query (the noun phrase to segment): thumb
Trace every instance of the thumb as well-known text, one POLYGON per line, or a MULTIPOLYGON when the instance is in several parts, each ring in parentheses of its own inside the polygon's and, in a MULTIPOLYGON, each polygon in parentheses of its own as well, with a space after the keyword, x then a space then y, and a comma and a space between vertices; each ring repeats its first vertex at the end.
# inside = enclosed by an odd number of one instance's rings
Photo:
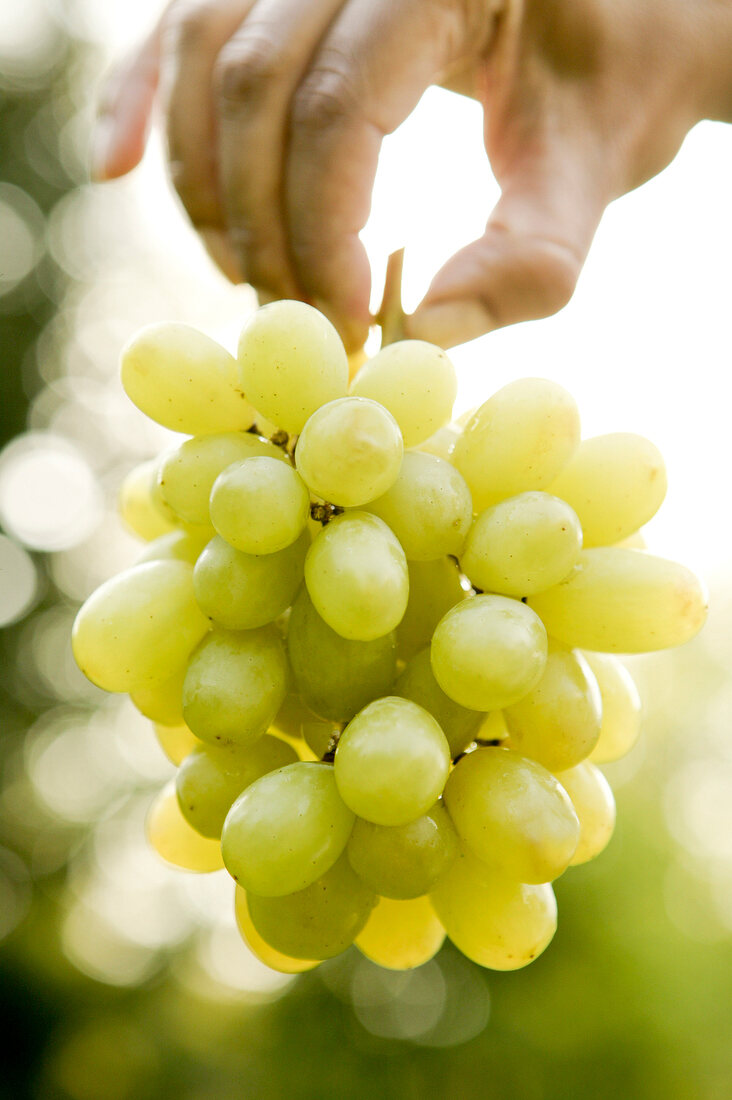
POLYGON ((408 336, 448 347, 471 340, 498 327, 551 315, 569 302, 607 200, 604 187, 597 185, 592 166, 560 147, 551 154, 519 164, 503 183, 502 195, 481 238, 457 252, 436 275, 418 309, 406 321, 408 336))
POLYGON ((152 111, 159 80, 160 58, 160 43, 162 32, 162 20, 137 50, 113 68, 103 83, 98 114, 91 135, 90 169, 92 178, 98 182, 113 179, 130 172, 142 159, 150 128, 152 111))

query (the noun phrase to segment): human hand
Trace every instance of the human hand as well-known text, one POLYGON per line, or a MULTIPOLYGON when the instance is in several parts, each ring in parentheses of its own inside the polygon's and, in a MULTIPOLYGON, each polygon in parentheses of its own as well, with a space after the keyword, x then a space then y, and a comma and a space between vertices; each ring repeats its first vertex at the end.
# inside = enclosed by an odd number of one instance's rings
POLYGON ((137 164, 143 153, 154 99, 160 98, 165 118, 171 177, 191 221, 228 277, 252 283, 262 300, 303 297, 332 317, 350 349, 362 345, 369 323, 370 268, 358 234, 366 221, 381 140, 409 115, 429 84, 442 84, 475 96, 486 107, 485 146, 502 193, 481 238, 459 251, 439 270, 418 310, 407 321, 408 335, 451 346, 506 324, 549 315, 569 301, 603 210, 613 199, 648 180, 672 160, 689 129, 703 117, 732 120, 732 0, 507 0, 173 0, 143 48, 110 77, 96 134, 94 168, 99 180, 123 175, 137 164))

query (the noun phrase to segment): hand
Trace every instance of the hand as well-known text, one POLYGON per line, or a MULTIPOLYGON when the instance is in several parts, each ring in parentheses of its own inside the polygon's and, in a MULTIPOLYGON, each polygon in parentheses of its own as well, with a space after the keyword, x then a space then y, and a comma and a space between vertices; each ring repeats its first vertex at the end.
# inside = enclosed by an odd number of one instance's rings
POLYGON ((610 201, 646 181, 671 161, 689 129, 703 117, 732 120, 732 0, 450 0, 174 0, 141 50, 110 78, 96 135, 95 176, 102 179, 123 175, 141 160, 155 96, 164 108, 172 181, 191 220, 228 277, 252 283, 263 301, 292 296, 312 302, 333 318, 350 349, 362 345, 369 323, 370 269, 358 234, 367 219, 380 142, 408 116, 429 84, 441 84, 477 97, 486 108, 485 147, 502 193, 482 237, 453 256, 436 275, 422 303, 408 321, 408 333, 449 347, 506 324, 552 314, 569 301, 603 210, 610 201))

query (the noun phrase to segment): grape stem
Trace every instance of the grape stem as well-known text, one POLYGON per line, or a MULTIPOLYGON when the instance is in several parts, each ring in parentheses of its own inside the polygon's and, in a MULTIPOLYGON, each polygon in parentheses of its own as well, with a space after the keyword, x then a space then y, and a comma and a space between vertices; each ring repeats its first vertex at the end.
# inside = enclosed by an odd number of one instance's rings
POLYGON ((401 300, 404 253, 404 247, 390 254, 387 262, 384 289, 381 303, 375 317, 376 322, 381 326, 382 334, 381 347, 405 339, 405 315, 401 300))

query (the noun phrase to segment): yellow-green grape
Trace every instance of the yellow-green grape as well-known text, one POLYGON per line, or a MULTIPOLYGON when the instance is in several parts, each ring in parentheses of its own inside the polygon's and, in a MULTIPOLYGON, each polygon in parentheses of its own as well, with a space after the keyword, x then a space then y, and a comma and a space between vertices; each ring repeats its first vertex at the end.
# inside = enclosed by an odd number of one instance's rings
POLYGON ((451 422, 440 428, 426 440, 420 443, 417 450, 422 453, 429 453, 445 460, 450 460, 457 440, 462 430, 451 422))
POLYGON ((409 593, 409 577, 405 555, 396 537, 382 520, 365 512, 353 511, 337 517, 323 528, 309 548, 305 564, 305 582, 314 607, 329 626, 344 637, 352 640, 369 641, 390 633, 404 616, 409 593))
POLYGON ((640 530, 613 544, 615 546, 628 549, 638 549, 643 550, 647 549, 646 539, 640 530))
POLYGON ((483 742, 489 742, 493 741, 504 742, 509 736, 509 732, 506 725, 503 711, 497 710, 483 716, 476 738, 483 742))
POLYGON ((175 779, 177 797, 184 817, 203 836, 219 838, 227 814, 233 803, 248 786, 263 775, 296 762, 298 757, 294 749, 280 739, 265 735, 259 741, 243 750, 236 746, 199 745, 182 761, 175 779))
POLYGON ((278 951, 267 943, 258 932, 252 922, 247 903, 246 890, 236 885, 235 890, 235 913, 238 929, 245 944, 257 959, 274 970, 286 974, 296 974, 305 972, 319 965, 319 960, 309 960, 292 958, 278 951))
POLYGON ((389 344, 361 367, 350 386, 350 394, 375 400, 387 408, 395 418, 401 430, 406 447, 414 447, 426 440, 450 419, 457 391, 457 379, 454 367, 444 350, 435 345, 420 340, 404 340, 389 344))
POLYGON ((516 703, 506 708, 503 713, 511 738, 511 746, 520 753, 537 761, 553 772, 574 767, 587 757, 598 742, 601 727, 602 703, 597 681, 589 666, 579 651, 569 650, 552 641, 549 646, 547 661, 541 678, 532 690, 516 703))
POLYGON ((331 722, 324 721, 314 718, 303 723, 301 728, 304 741, 310 749, 315 759, 322 760, 331 749, 335 747, 334 737, 336 733, 340 734, 340 728, 331 722))
POLYGON ((193 583, 197 601, 202 610, 216 623, 230 630, 252 629, 272 622, 289 607, 303 579, 305 558, 310 542, 309 533, 304 531, 295 541, 285 548, 271 554, 253 555, 237 550, 218 535, 210 542, 200 556, 194 569, 193 583))
POLYGON ((158 560, 135 566, 108 580, 93 593, 78 612, 72 632, 72 647, 77 664, 90 680, 107 691, 122 692, 153 684, 173 675, 208 630, 209 623, 195 601, 190 563, 173 560, 158 560))
POLYGON ((147 838, 154 850, 167 862, 183 869, 198 872, 210 872, 222 869, 224 865, 218 840, 203 837, 187 822, 181 813, 174 786, 171 782, 157 796, 150 809, 146 823, 147 838))
POLYGON ((292 684, 291 685, 273 721, 271 729, 276 734, 282 736, 287 740, 294 741, 300 741, 302 737, 302 723, 313 719, 313 714, 292 684))
POLYGON ((348 359, 339 335, 332 324, 314 308, 299 301, 285 300, 266 305, 257 310, 242 331, 238 351, 240 374, 244 390, 257 411, 289 433, 300 433, 309 416, 323 404, 346 394, 348 382, 348 359))
POLYGON ((665 498, 667 485, 664 461, 658 449, 644 437, 630 433, 612 433, 582 440, 574 456, 551 486, 551 492, 567 501, 577 514, 582 526, 585 548, 617 543, 633 533, 654 516, 665 498))
POLYGON ((445 940, 445 931, 427 896, 406 900, 380 899, 370 915, 365 927, 356 938, 355 943, 361 953, 377 965, 393 970, 408 970, 423 965, 436 955, 445 940))
POLYGON ((388 410, 374 401, 357 397, 347 397, 330 402, 316 410, 308 420, 299 436, 295 453, 297 470, 315 495, 334 504, 346 507, 358 507, 383 494, 398 477, 403 454, 403 444, 398 425, 388 410))
POLYGON ((541 591, 557 583, 566 577, 578 559, 582 544, 582 530, 576 515, 566 502, 545 492, 526 492, 502 501, 482 512, 476 519, 467 537, 465 548, 460 558, 461 568, 477 588, 507 595, 522 597, 541 591))
POLYGON ((579 821, 569 798, 554 776, 536 762, 504 747, 479 748, 460 759, 449 777, 444 794, 445 802, 457 832, 470 852, 508 878, 525 883, 544 883, 555 879, 566 869, 576 849, 579 836, 579 821))
POLYGON ((448 462, 435 456, 416 451, 404 453, 399 475, 387 492, 367 505, 366 510, 380 517, 392 530, 401 544, 407 558, 411 560, 428 561, 450 555, 458 556, 461 552, 472 521, 472 503, 469 489, 459 472, 448 462))
POLYGON ((177 767, 201 742, 182 721, 179 725, 169 726, 159 723, 153 723, 154 732, 160 746, 167 758, 177 767))
POLYGON ((602 717, 599 740, 589 757, 596 765, 616 760, 628 753, 638 739, 641 726, 641 702, 638 690, 627 668, 616 658, 609 655, 587 652, 584 656, 597 681, 602 701, 602 717))
POLYGON ((120 490, 118 504, 120 515, 124 522, 136 535, 147 541, 157 539, 175 529, 175 517, 156 492, 157 460, 153 459, 145 462, 132 469, 125 478, 120 490))
POLYGON ((131 701, 145 717, 165 726, 176 726, 183 723, 182 700, 183 683, 187 662, 179 667, 172 675, 164 680, 138 687, 130 692, 131 701))
POLYGON ((289 546, 304 530, 309 517, 310 500, 307 488, 298 474, 290 465, 269 457, 251 457, 228 466, 217 478, 211 491, 210 502, 211 521, 217 532, 234 547, 248 554, 270 554, 289 546))
POLYGON ((338 794, 332 766, 314 762, 297 762, 268 773, 249 785, 233 804, 225 820, 222 833, 222 853, 227 869, 234 879, 248 891, 267 897, 282 896, 304 889, 325 873, 342 854, 352 829, 354 816, 338 794))
POLYGON ((614 829, 616 814, 615 802, 612 790, 606 778, 598 768, 587 760, 571 769, 556 773, 556 778, 568 793, 580 823, 579 841, 570 865, 577 865, 590 861, 602 852, 609 842, 614 829))
POLYGON ((427 711, 413 702, 394 696, 387 696, 371 703, 356 715, 343 732, 336 749, 334 770, 337 785, 344 802, 360 817, 380 825, 403 825, 426 813, 442 792, 450 765, 449 745, 439 725, 427 711))
POLYGON ((237 633, 216 629, 204 640, 191 657, 184 681, 183 698, 183 713, 186 722, 196 736, 209 743, 232 742, 243 745, 251 744, 264 734, 276 716, 286 693, 288 678, 287 661, 279 634, 274 626, 270 625, 258 629, 237 633))
POLYGON ((431 901, 450 939, 461 952, 477 964, 490 969, 505 971, 517 969, 531 963, 547 946, 555 933, 557 922, 557 908, 553 890, 549 884, 524 884, 502 876, 467 855, 454 862, 431 895, 431 901))
POLYGON ((634 653, 658 650, 682 644, 694 636, 701 628, 706 618, 707 600, 702 584, 692 572, 682 565, 638 551, 619 548, 595 548, 581 552, 579 561, 567 578, 555 586, 530 598, 530 605, 542 619, 549 633, 567 645, 613 653, 634 653))
POLYGON ((289 617, 287 643, 289 658, 297 689, 303 701, 316 715, 334 722, 347 722, 370 701, 388 692, 396 674, 396 650, 394 633, 390 632, 370 641, 355 641, 344 638, 330 627, 315 610, 304 586, 296 598, 289 617))
POLYGON ((263 897, 248 892, 247 901, 251 920, 259 935, 276 950, 290 957, 321 960, 342 954, 363 928, 377 899, 360 881, 351 868, 344 854, 322 877, 304 889, 282 897, 263 897))
POLYGON ((410 899, 428 893, 458 853, 458 837, 444 806, 440 800, 427 813, 404 825, 398 826, 382 826, 357 817, 347 847, 347 854, 351 865, 363 882, 377 894, 394 899, 410 899))
POLYGON ((436 680, 446 694, 460 704, 473 710, 488 711, 505 707, 518 700, 535 686, 542 674, 546 662, 547 646, 546 630, 538 616, 522 602, 500 596, 478 595, 463 601, 448 611, 435 628, 431 646, 431 663, 436 680))
POLYGON ((461 583, 459 570, 454 560, 446 557, 430 562, 408 562, 409 596, 406 611, 396 630, 398 657, 406 661, 430 643, 435 627, 449 609, 466 597, 467 593, 461 583))
POLYGON ((121 380, 128 397, 148 417, 167 428, 190 435, 246 429, 254 422, 254 411, 246 399, 238 381, 236 362, 228 352, 210 337, 190 326, 179 323, 161 323, 145 327, 128 342, 121 354, 121 380))
POLYGON ((575 452, 580 438, 579 416, 575 402, 567 392, 553 382, 536 378, 526 378, 511 383, 501 389, 479 408, 465 426, 452 454, 452 461, 464 476, 472 493, 474 509, 481 511, 503 499, 530 489, 544 489, 552 483, 575 452))
POLYGON ((484 716, 481 712, 466 708, 446 695, 436 680, 431 665, 430 648, 426 647, 410 659, 394 684, 393 694, 417 703, 430 713, 437 721, 446 737, 453 758, 465 749, 476 737, 484 716))
POLYGON ((138 558, 136 564, 157 560, 179 560, 194 565, 202 551, 214 534, 212 527, 206 527, 196 530, 175 529, 154 539, 148 543, 138 558))
POLYGON ((284 451, 251 432, 225 432, 195 437, 186 441, 163 457, 158 469, 158 476, 161 496, 175 514, 188 523, 197 524, 210 524, 209 501, 213 485, 219 475, 230 465, 251 457, 268 457, 289 463, 284 451))

